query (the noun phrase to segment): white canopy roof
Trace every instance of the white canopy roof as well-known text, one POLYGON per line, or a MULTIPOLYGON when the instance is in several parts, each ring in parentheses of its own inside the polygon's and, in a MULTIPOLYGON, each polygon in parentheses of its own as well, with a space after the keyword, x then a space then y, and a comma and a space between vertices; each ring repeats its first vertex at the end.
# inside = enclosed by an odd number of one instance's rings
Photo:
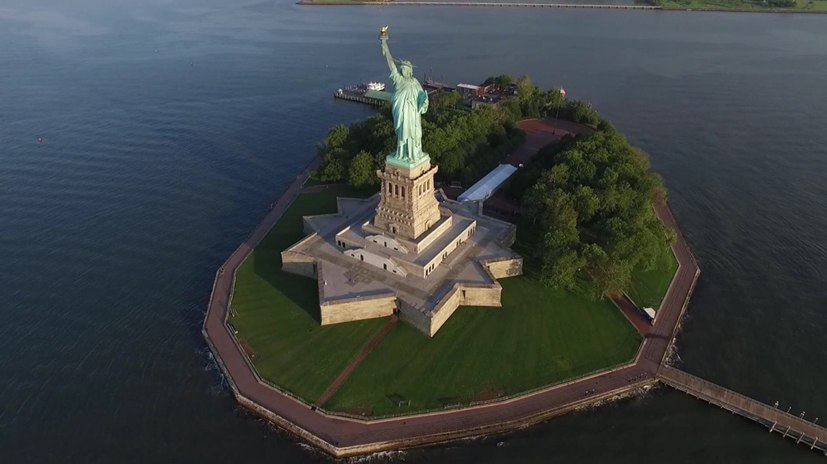
POLYGON ((518 168, 508 164, 501 164, 463 193, 458 198, 459 201, 483 201, 489 198, 503 182, 511 176, 518 168))

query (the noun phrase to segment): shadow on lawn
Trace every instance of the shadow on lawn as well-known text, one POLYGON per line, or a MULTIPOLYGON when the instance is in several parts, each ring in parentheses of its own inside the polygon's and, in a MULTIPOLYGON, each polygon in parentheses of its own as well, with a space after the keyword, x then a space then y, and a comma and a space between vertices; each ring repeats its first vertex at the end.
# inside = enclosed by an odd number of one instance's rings
POLYGON ((321 323, 321 318, 319 305, 317 280, 292 274, 282 271, 281 250, 286 248, 302 237, 292 241, 290 236, 286 234, 276 234, 270 233, 253 252, 254 263, 253 268, 255 274, 265 281, 277 292, 307 313, 316 323, 321 323))
POLYGON ((303 229, 303 216, 335 213, 337 206, 336 197, 366 198, 376 193, 376 188, 356 189, 342 185, 321 187, 315 192, 301 194, 282 216, 274 227, 255 249, 253 253, 255 274, 269 283, 271 287, 298 306, 317 322, 321 323, 317 283, 316 279, 294 275, 282 271, 281 252, 305 237, 303 229))

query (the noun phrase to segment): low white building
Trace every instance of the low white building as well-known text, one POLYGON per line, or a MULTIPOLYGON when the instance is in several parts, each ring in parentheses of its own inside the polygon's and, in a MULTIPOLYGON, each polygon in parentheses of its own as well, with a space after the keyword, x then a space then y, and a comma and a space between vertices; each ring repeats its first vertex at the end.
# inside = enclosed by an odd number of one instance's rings
POLYGON ((490 172, 458 197, 458 201, 462 202, 469 201, 484 201, 490 197, 518 168, 508 164, 502 164, 490 172))

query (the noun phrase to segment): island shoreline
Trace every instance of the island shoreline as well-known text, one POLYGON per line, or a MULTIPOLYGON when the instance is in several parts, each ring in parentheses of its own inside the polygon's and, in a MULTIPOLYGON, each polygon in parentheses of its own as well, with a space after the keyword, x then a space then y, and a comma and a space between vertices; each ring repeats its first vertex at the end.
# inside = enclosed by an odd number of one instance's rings
POLYGON ((650 5, 619 5, 585 4, 545 3, 495 2, 447 2, 425 1, 410 1, 406 0, 398 1, 342 1, 320 2, 309 0, 303 0, 296 3, 296 5, 309 6, 442 6, 469 7, 534 8, 588 9, 617 10, 652 10, 672 12, 714 12, 737 13, 767 13, 790 14, 827 14, 827 10, 781 9, 751 9, 729 8, 690 8, 650 5))
MULTIPOLYGON (((338 458, 430 445, 518 430, 579 409, 622 397, 659 382, 658 370, 666 358, 697 281, 700 271, 693 257, 686 260, 688 249, 681 235, 671 249, 680 263, 672 282, 682 280, 683 285, 671 285, 664 302, 673 308, 659 325, 668 327, 668 335, 646 338, 632 362, 499 401, 443 411, 434 411, 371 421, 342 414, 333 414, 308 404, 261 379, 233 336, 227 322, 234 283, 235 271, 301 192, 302 187, 321 160, 316 156, 296 178, 261 222, 217 272, 202 332, 215 361, 239 404, 282 428, 294 436, 338 458), (560 398, 573 390, 582 391, 581 386, 597 378, 610 381, 594 395, 560 398), (415 423, 421 421, 444 425, 425 431, 415 423), (487 417, 472 417, 482 412, 487 417), (462 424, 448 425, 459 420, 462 424)), ((666 205, 656 209, 661 220, 668 224, 674 220, 666 205)))

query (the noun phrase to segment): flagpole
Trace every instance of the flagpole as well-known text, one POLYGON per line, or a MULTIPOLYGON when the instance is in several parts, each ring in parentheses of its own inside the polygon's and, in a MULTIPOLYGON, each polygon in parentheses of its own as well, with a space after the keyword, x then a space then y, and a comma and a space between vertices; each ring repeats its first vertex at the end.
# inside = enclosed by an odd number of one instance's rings
POLYGON ((557 123, 559 119, 559 110, 562 105, 562 103, 565 98, 566 93, 564 89, 561 88, 560 91, 561 100, 557 106, 557 109, 555 119, 555 123, 557 123))

